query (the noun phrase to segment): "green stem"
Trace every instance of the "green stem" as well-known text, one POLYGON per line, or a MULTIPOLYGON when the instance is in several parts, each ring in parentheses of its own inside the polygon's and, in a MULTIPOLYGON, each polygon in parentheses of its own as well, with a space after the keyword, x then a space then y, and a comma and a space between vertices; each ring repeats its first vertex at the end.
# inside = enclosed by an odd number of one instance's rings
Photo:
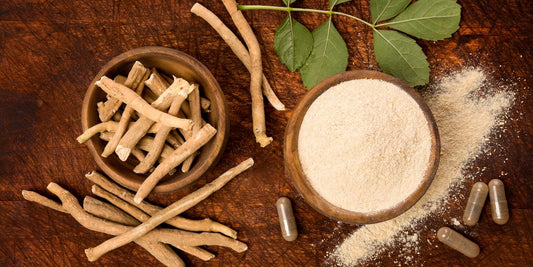
POLYGON ((238 5, 238 10, 272 10, 276 11, 295 12, 312 12, 325 14, 330 15, 336 15, 345 16, 351 18, 364 24, 374 29, 374 25, 364 20, 354 16, 345 13, 334 11, 302 8, 286 7, 277 6, 255 5, 238 5))

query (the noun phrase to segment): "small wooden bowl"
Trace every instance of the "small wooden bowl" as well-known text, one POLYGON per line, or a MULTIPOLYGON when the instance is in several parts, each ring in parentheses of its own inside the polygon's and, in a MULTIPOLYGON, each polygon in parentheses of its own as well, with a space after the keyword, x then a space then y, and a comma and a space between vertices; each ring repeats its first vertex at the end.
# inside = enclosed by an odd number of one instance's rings
MULTIPOLYGON (((196 157, 191 169, 186 173, 182 173, 179 168, 173 176, 168 175, 155 187, 154 192, 171 192, 187 186, 197 180, 212 166, 218 161, 225 147, 229 131, 229 123, 226 102, 222 91, 218 83, 208 69, 196 59, 182 52, 173 49, 161 47, 144 47, 131 50, 117 56, 107 63, 99 72, 91 83, 83 100, 82 113, 82 125, 83 131, 100 122, 97 112, 96 103, 105 99, 105 92, 94 84, 104 75, 113 78, 119 74, 126 76, 135 61, 139 61, 148 68, 156 67, 160 72, 183 78, 190 82, 200 83, 201 94, 211 101, 211 111, 205 119, 217 129, 217 133, 201 150, 200 154, 196 157)), ((135 165, 131 161, 122 162, 114 153, 106 159, 100 156, 105 146, 104 142, 96 135, 88 141, 87 145, 97 164, 107 175, 118 183, 132 190, 137 190, 148 174, 143 175, 132 172, 135 165)))
POLYGON ((415 204, 424 194, 430 185, 436 173, 438 165, 440 152, 440 141, 436 123, 430 110, 420 95, 412 88, 400 80, 389 75, 380 72, 365 70, 357 70, 355 71, 350 71, 335 75, 324 80, 311 89, 299 103, 294 110, 286 128, 284 147, 284 154, 285 166, 294 185, 299 192, 308 203, 316 210, 328 217, 348 223, 357 224, 364 224, 375 223, 391 219, 403 213, 415 204), (324 92, 330 88, 342 82, 356 79, 378 79, 395 84, 409 94, 421 108, 428 122, 432 141, 430 158, 428 164, 428 168, 425 173, 423 180, 417 189, 402 202, 389 209, 378 212, 368 213, 355 212, 340 208, 330 203, 316 192, 304 174, 300 161, 298 153, 298 140, 300 128, 304 117, 311 104, 324 92))

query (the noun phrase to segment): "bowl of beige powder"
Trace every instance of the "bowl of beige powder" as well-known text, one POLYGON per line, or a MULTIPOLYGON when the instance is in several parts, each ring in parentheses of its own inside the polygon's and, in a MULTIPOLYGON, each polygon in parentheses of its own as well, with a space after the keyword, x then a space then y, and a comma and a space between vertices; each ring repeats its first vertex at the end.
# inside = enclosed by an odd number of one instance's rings
POLYGON ((323 81, 310 90, 294 110, 287 126, 285 137, 284 155, 286 168, 296 188, 308 203, 319 212, 331 218, 349 223, 361 224, 374 223, 391 219, 405 212, 421 198, 433 180, 439 162, 440 144, 438 130, 431 111, 422 98, 416 91, 397 78, 375 71, 359 70, 338 74, 323 81))

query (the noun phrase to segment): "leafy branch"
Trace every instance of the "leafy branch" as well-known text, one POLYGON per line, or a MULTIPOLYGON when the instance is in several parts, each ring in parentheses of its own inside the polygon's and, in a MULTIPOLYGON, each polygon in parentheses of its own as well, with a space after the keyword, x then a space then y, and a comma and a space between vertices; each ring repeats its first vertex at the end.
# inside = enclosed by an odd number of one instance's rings
POLYGON ((370 7, 372 22, 368 22, 355 16, 333 10, 335 6, 352 0, 329 0, 329 10, 299 8, 290 6, 297 0, 282 0, 286 6, 245 5, 238 5, 239 10, 270 10, 287 12, 287 16, 276 31, 274 39, 274 47, 281 61, 292 71, 298 70, 306 87, 310 88, 322 80, 330 76, 345 71, 348 63, 348 53, 346 43, 332 22, 332 15, 345 16, 371 28, 374 36, 374 54, 379 65, 384 72, 401 79, 412 86, 428 84, 429 80, 429 64, 425 55, 421 48, 412 37, 428 40, 440 40, 450 37, 459 27, 461 6, 454 0, 419 0, 411 4, 411 0, 370 0, 370 7), (307 28, 292 17, 291 12, 314 12, 328 15, 328 19, 311 33, 307 28))

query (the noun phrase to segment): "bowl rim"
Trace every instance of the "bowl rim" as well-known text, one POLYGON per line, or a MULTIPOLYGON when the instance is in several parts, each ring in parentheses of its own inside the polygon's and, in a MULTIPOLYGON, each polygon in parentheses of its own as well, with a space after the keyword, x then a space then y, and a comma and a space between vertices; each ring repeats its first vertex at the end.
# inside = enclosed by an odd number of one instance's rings
MULTIPOLYGON (((198 168, 176 181, 169 180, 158 184, 152 191, 155 193, 168 193, 173 192, 191 185, 200 178, 220 160, 226 145, 228 139, 230 122, 229 124, 227 103, 222 90, 216 79, 206 66, 195 58, 181 51, 171 48, 156 46, 146 46, 126 51, 114 57, 101 68, 89 85, 84 97, 82 104, 81 116, 82 130, 85 131, 93 125, 89 125, 89 112, 97 107, 90 106, 92 95, 99 90, 95 84, 101 77, 105 75, 116 66, 127 62, 134 61, 132 58, 142 59, 142 57, 155 54, 172 58, 175 60, 185 62, 196 72, 201 72, 208 84, 213 89, 214 101, 218 103, 216 106, 219 113, 216 125, 217 133, 210 142, 214 142, 216 155, 213 157, 209 157, 198 166, 198 168)), ((127 177, 120 173, 120 171, 106 163, 95 148, 94 140, 98 139, 97 134, 89 140, 86 143, 89 150, 95 160, 98 167, 108 176, 116 182, 125 187, 131 190, 137 191, 141 183, 127 177)), ((131 171, 131 176, 135 176, 142 177, 142 176, 131 171)))
POLYGON ((413 206, 425 193, 429 187, 436 173, 440 157, 440 139, 436 122, 430 109, 419 93, 402 81, 396 78, 382 72, 367 70, 353 70, 334 75, 320 82, 307 92, 294 109, 286 127, 284 145, 284 157, 285 169, 297 190, 308 204, 320 213, 330 218, 352 224, 367 224, 385 221, 393 218, 403 213, 413 206), (403 201, 388 209, 367 213, 352 211, 335 206, 326 200, 316 192, 307 179, 304 174, 298 154, 298 138, 301 125, 305 114, 311 105, 319 96, 330 88, 340 83, 356 79, 376 79, 389 82, 399 87, 412 97, 422 110, 427 121, 432 139, 431 144, 431 153, 429 159, 429 164, 422 181, 414 192, 403 201))

